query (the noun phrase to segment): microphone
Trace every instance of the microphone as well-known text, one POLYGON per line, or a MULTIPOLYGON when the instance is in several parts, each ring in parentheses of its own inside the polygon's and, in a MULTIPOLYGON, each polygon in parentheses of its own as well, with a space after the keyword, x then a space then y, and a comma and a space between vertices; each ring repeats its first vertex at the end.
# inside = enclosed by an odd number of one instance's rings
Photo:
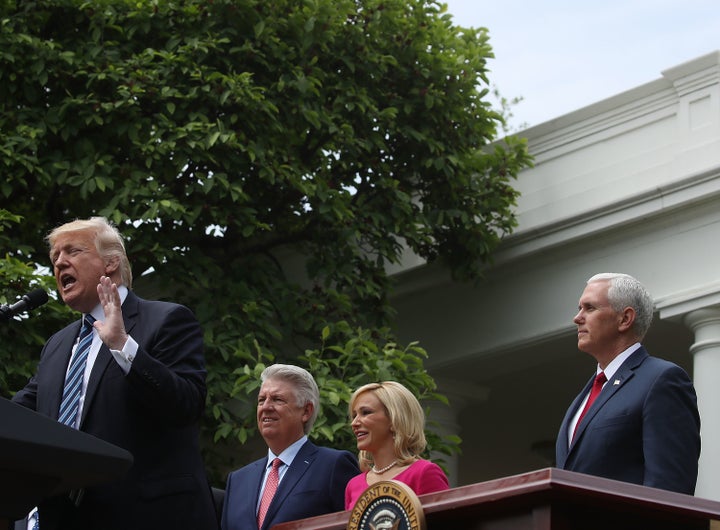
POLYGON ((48 301, 48 294, 43 288, 38 288, 25 295, 17 302, 11 305, 3 304, 0 308, 0 317, 4 320, 10 319, 15 315, 22 312, 31 310, 44 304, 48 301))

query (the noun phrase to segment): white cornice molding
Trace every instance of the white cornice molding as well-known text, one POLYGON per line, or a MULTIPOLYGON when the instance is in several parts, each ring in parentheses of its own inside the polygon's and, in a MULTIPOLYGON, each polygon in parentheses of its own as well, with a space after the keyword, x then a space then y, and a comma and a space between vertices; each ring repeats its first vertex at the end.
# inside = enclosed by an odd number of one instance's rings
POLYGON ((720 304, 720 281, 715 282, 703 285, 697 288, 671 294, 656 300, 655 305, 661 319, 666 320, 677 320, 691 312, 701 309, 716 306, 720 304))
POLYGON ((636 129, 672 116, 676 113, 678 98, 670 83, 665 80, 658 80, 592 105, 558 119, 524 131, 519 135, 527 138, 530 151, 536 163, 547 162, 617 135, 619 130, 636 129), (568 124, 562 124, 567 116, 568 124))
POLYGON ((640 220, 645 220, 649 217, 669 213, 679 208, 689 208, 694 204, 705 203, 720 196, 720 168, 714 168, 648 191, 583 213, 557 222, 535 227, 531 229, 517 231, 506 239, 495 257, 495 263, 499 264, 542 250, 581 239, 640 220))
POLYGON ((706 87, 713 84, 717 84, 720 80, 720 51, 715 51, 698 58, 668 69, 662 71, 663 77, 671 82, 677 93, 681 97, 706 87))
MULTIPOLYGON (((639 221, 646 222, 652 218, 671 214, 681 209, 686 211, 720 198, 720 168, 715 168, 625 199, 557 222, 525 230, 517 231, 505 239, 493 256, 493 267, 521 259, 533 254, 592 237, 639 221)), ((440 266, 425 263, 407 250, 409 254, 403 264, 390 272, 400 282, 396 285, 395 296, 426 289, 444 283, 452 283, 449 273, 440 266)))
POLYGON ((720 76, 720 51, 715 51, 661 72, 662 77, 548 121, 521 131, 517 135, 527 138, 532 154, 539 160, 546 156, 555 157, 562 153, 551 152, 559 148, 566 150, 577 142, 581 144, 591 136, 597 140, 597 135, 636 120, 651 122, 674 112, 673 108, 681 97, 693 92, 718 83, 720 76))

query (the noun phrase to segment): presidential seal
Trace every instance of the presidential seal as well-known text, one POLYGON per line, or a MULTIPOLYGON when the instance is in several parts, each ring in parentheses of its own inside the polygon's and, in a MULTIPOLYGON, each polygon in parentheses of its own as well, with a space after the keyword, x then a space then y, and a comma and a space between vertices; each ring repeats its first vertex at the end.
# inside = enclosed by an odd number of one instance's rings
POLYGON ((351 512, 347 530, 427 530, 422 506, 413 490, 404 483, 394 480, 378 482, 368 487, 358 499, 351 512))

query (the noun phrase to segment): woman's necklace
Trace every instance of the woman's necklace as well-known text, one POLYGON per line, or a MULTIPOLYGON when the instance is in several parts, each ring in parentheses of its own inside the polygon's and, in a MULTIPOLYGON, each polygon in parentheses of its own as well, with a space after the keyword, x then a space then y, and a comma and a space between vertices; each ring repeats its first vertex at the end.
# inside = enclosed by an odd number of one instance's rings
POLYGON ((375 474, 379 475, 384 473, 399 463, 395 459, 393 462, 386 466, 380 469, 378 469, 374 466, 373 465, 372 470, 375 474))

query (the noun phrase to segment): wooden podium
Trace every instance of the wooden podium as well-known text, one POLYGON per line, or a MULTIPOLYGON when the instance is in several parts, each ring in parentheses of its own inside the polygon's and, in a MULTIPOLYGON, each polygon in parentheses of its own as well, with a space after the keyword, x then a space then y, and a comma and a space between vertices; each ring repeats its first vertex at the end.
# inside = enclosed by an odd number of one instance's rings
MULTIPOLYGON (((720 502, 553 468, 540 470, 420 496, 427 523, 428 530, 446 530, 450 529, 479 530, 605 530, 690 530, 709 529, 711 521, 720 519, 720 502)), ((346 511, 274 525, 271 530, 346 530, 350 512, 346 511)))

